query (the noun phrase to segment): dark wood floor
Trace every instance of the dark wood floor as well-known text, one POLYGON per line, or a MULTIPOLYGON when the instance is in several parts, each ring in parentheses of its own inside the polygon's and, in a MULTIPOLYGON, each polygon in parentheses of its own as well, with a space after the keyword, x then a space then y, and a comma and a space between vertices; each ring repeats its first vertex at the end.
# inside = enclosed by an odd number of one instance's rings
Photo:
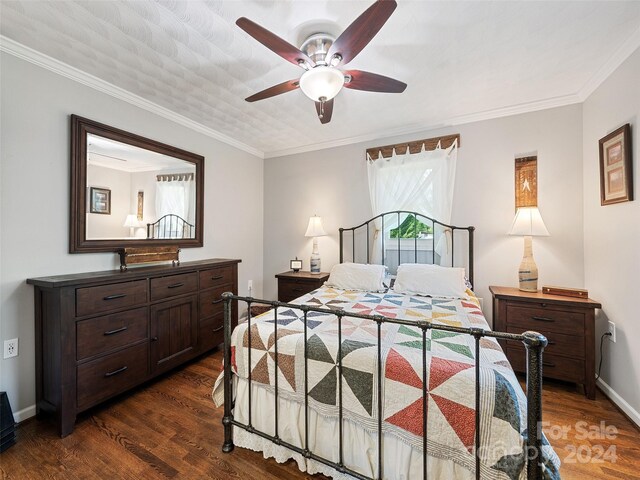
MULTIPOLYGON (((16 444, 0 456, 0 471, 2 479, 38 479, 42 478, 75 479, 107 478, 112 479, 171 478, 192 479, 206 478, 219 479, 324 479, 300 473, 292 461, 282 465, 272 460, 264 460, 261 454, 237 448, 230 454, 222 454, 222 409, 214 409, 210 396, 214 381, 221 368, 221 352, 215 352, 167 376, 93 410, 80 418, 73 434, 63 439, 58 438, 51 423, 33 419, 19 425, 16 444)), ((599 391, 596 401, 590 401, 575 391, 575 387, 550 382, 545 386, 544 401, 545 420, 551 424, 545 429, 564 464, 561 471, 563 479, 640 479, 640 433, 599 391), (601 431, 601 421, 618 429, 615 438, 594 438, 601 431), (584 435, 582 425, 598 429, 590 438, 577 440, 584 435), (603 462, 596 461, 601 449, 609 454, 603 462), (565 438, 561 438, 561 427, 569 428, 565 438), (617 457, 614 463, 610 459, 613 445, 617 457)))

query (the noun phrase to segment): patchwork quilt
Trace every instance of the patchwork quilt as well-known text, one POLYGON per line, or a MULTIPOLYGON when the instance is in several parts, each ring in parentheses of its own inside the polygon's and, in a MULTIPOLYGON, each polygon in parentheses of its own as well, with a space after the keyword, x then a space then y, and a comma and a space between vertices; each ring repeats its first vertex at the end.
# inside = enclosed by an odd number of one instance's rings
MULTIPOLYGON (((382 402, 383 430, 421 451, 423 447, 423 382, 427 382, 427 455, 452 461, 473 472, 475 468, 475 342, 472 336, 430 329, 426 336, 427 376, 423 379, 422 330, 417 327, 383 323, 380 332, 381 339, 382 399, 378 398, 378 327, 375 322, 349 317, 342 317, 342 389, 344 417, 372 433, 378 429, 378 402, 382 402)), ((526 455, 524 445, 526 433, 526 398, 501 348, 494 339, 483 338, 480 343, 481 445, 482 479, 526 479, 526 455)), ((277 341, 274 328, 275 314, 273 310, 251 319, 251 341, 247 323, 238 325, 232 336, 232 370, 242 378, 249 378, 273 392, 274 379, 278 375, 278 395, 303 404, 305 389, 304 351, 305 347, 303 311, 280 307, 277 312, 277 341), (275 360, 276 340, 278 352, 277 370, 275 360)), ((489 328, 476 299, 469 290, 469 299, 443 299, 402 295, 389 291, 382 293, 351 291, 323 287, 297 299, 296 303, 330 309, 455 326, 489 328)), ((310 407, 322 415, 338 419, 338 318, 330 313, 307 312, 308 393, 310 407)), ((543 438, 544 478, 559 479, 559 458, 543 438)))

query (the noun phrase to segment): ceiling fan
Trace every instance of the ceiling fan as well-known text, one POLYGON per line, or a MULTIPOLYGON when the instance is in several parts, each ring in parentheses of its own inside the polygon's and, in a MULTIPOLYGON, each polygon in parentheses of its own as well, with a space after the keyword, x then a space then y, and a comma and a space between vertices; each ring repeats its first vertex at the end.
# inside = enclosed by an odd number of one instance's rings
POLYGON ((358 90, 389 93, 402 93, 408 85, 397 80, 377 74, 359 70, 342 70, 337 67, 345 65, 355 58, 380 30, 397 6, 396 0, 377 0, 354 21, 337 39, 326 33, 317 33, 307 38, 299 49, 249 19, 242 17, 237 20, 236 24, 259 42, 286 60, 306 70, 299 79, 290 80, 266 89, 247 98, 246 101, 251 102, 268 98, 300 88, 306 96, 315 102, 317 114, 322 124, 328 123, 332 116, 334 98, 343 87, 358 90))

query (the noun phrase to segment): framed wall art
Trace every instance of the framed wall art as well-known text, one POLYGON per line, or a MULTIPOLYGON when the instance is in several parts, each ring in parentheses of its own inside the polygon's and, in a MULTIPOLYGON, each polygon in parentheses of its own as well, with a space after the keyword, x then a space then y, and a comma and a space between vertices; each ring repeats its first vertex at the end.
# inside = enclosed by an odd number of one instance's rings
POLYGON ((111 215, 111 190, 104 188, 90 187, 90 213, 102 214, 111 215))
POLYGON ((633 200, 633 182, 631 148, 631 133, 630 124, 626 124, 599 140, 600 177, 601 205, 606 205, 633 200))
POLYGON ((521 207, 537 207, 537 156, 528 156, 515 159, 515 204, 516 210, 521 207))

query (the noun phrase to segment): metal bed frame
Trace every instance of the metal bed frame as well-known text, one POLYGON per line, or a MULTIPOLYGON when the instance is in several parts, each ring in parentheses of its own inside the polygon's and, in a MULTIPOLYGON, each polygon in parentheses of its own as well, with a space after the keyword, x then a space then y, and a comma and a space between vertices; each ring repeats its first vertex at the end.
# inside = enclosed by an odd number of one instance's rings
MULTIPOLYGON (((475 479, 481 480, 481 460, 478 446, 480 442, 480 341, 483 337, 524 342, 527 358, 526 392, 527 400, 527 426, 525 442, 525 452, 527 456, 527 480, 538 480, 542 479, 542 366, 543 352, 548 340, 538 332, 527 332, 520 334, 486 331, 480 328, 466 328, 434 324, 427 321, 413 321, 391 318, 380 315, 367 315, 311 306, 264 300, 241 296, 227 292, 222 294, 224 305, 224 414, 223 418, 224 434, 223 452, 228 453, 234 449, 232 430, 233 426, 240 428, 330 467, 342 473, 346 473, 362 480, 381 480, 384 476, 382 429, 382 376, 381 325, 386 323, 410 326, 420 328, 422 332, 422 370, 423 380, 427 376, 426 337, 428 330, 440 330, 473 336, 475 340, 475 479), (282 440, 278 434, 278 379, 276 374, 274 386, 275 405, 274 432, 273 436, 258 430, 252 426, 252 384, 251 367, 248 376, 248 424, 236 420, 233 414, 234 402, 231 364, 232 304, 235 300, 246 302, 248 310, 247 328, 248 342, 248 362, 251 366, 251 304, 267 305, 274 308, 274 338, 278 338, 278 307, 286 307, 303 311, 304 336, 307 340, 307 312, 319 312, 335 315, 338 320, 338 363, 339 459, 337 463, 314 453, 309 449, 308 344, 304 347, 305 393, 304 411, 305 418, 304 446, 300 447, 282 440), (343 381, 342 350, 342 320, 345 316, 376 322, 378 355, 377 363, 378 397, 377 411, 378 455, 378 471, 376 477, 368 477, 345 466, 343 460, 343 409, 342 386, 343 381)), ((427 382, 423 381, 422 411, 423 415, 423 478, 428 480, 427 415, 427 382)), ((408 213, 426 218, 430 221, 452 231, 465 230, 469 231, 469 280, 473 282, 473 227, 458 227, 447 225, 414 212, 401 212, 391 212, 393 214, 408 213)), ((369 258, 369 224, 381 217, 383 222, 386 214, 382 214, 356 227, 340 229, 340 261, 343 262, 343 232, 367 227, 367 258, 369 258)), ((276 340, 274 361, 276 372, 278 368, 278 343, 276 340)), ((355 259, 355 241, 353 249, 355 259)))
POLYGON ((189 223, 181 217, 175 214, 166 214, 155 222, 153 223, 147 223, 147 239, 171 239, 194 238, 195 225, 189 223), (180 232, 180 236, 171 236, 173 232, 180 232))

